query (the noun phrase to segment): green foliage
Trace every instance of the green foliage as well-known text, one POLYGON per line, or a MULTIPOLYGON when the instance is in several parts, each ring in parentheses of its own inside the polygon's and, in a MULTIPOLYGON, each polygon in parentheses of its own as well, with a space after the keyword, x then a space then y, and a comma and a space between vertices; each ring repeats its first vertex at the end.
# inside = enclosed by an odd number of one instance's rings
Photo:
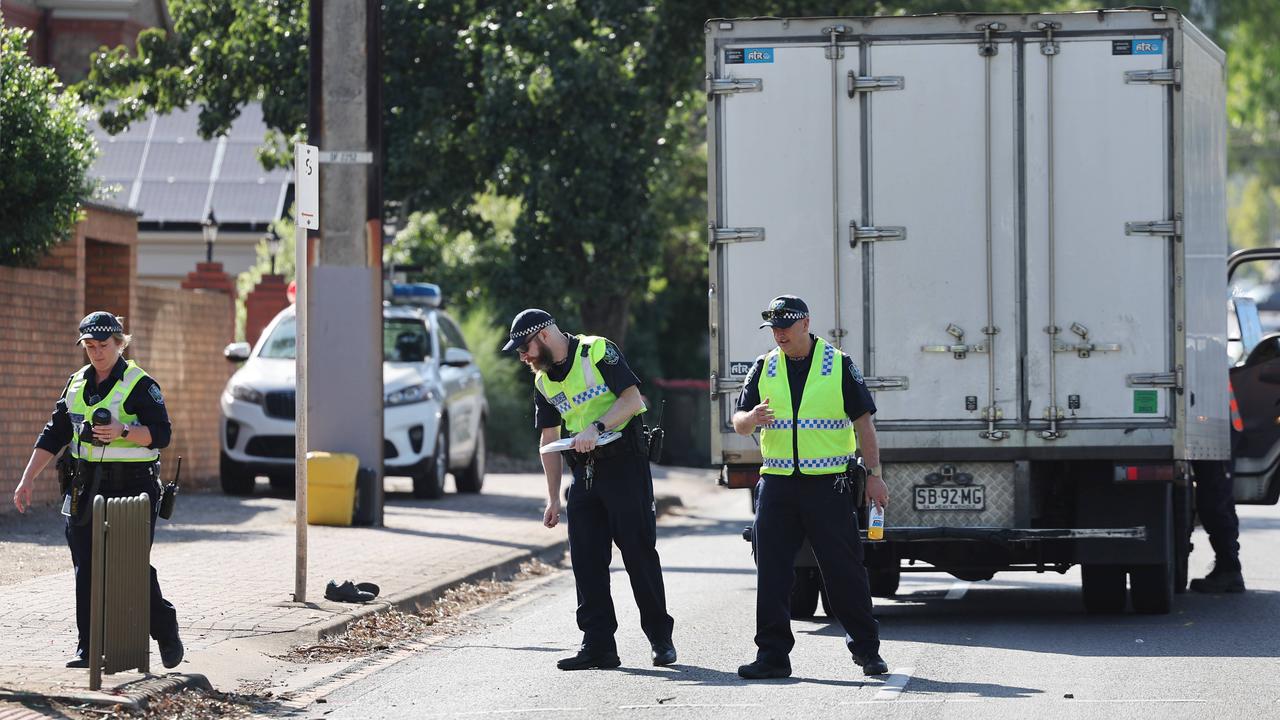
POLYGON ((491 452, 515 458, 529 455, 537 446, 538 434, 533 425, 533 388, 530 372, 510 354, 498 351, 507 338, 506 324, 483 304, 472 305, 459 319, 460 328, 483 376, 489 411, 486 426, 488 445, 491 452))
POLYGON ((63 91, 52 69, 33 66, 25 50, 30 31, 0 26, 0 215, 0 265, 27 266, 35 264, 51 246, 68 238, 80 216, 80 202, 94 194, 95 184, 86 175, 97 154, 97 147, 75 92, 63 91))

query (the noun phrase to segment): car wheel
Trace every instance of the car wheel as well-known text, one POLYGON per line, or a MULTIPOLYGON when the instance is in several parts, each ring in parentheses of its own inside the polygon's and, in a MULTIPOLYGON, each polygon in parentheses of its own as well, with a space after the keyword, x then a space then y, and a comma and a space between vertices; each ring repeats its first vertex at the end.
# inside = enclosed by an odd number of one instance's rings
POLYGON ((228 495, 237 496, 253 495, 256 478, 247 468, 246 466, 231 459, 224 451, 220 456, 220 482, 223 492, 228 495))
POLYGON ((413 493, 416 498, 437 499, 443 496, 446 476, 448 472, 448 438, 446 423, 442 420, 439 424, 434 444, 432 457, 424 460, 419 464, 413 475, 413 493))
POLYGON ((484 422, 484 418, 481 418, 475 443, 475 450, 468 466, 460 473, 455 474, 455 482, 458 493, 481 493, 484 481, 486 458, 486 448, 484 422))
POLYGON ((268 475, 270 484, 273 491, 287 497, 294 497, 296 490, 296 479, 293 473, 286 474, 280 473, 272 473, 268 475))

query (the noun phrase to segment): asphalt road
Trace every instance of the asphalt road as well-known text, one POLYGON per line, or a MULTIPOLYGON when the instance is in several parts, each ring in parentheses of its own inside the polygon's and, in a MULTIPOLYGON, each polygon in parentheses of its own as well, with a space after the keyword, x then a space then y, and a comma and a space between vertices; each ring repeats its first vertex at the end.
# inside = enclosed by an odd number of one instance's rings
MULTIPOLYGON (((529 718, 823 718, 834 717, 987 718, 1280 718, 1280 573, 1274 560, 1280 553, 1280 507, 1242 508, 1244 559, 1250 592, 1242 596, 1180 595, 1170 616, 1086 616, 1080 607, 1078 570, 1064 575, 1005 574, 985 583, 964 583, 941 574, 905 574, 898 598, 875 601, 891 676, 864 680, 843 647, 841 629, 824 617, 792 624, 797 638, 791 679, 748 682, 738 679, 735 667, 754 658, 754 572, 747 544, 739 536, 749 516, 743 492, 722 490, 703 495, 664 523, 659 542, 680 659, 674 667, 653 669, 619 558, 615 552, 614 595, 619 614, 621 669, 567 673, 557 670, 553 661, 574 651, 579 638, 573 617, 575 599, 572 577, 566 572, 478 612, 470 629, 356 681, 308 708, 308 717, 343 718, 512 717, 529 718)), ((1207 538, 1197 532, 1192 575, 1203 574, 1209 561, 1207 538)))

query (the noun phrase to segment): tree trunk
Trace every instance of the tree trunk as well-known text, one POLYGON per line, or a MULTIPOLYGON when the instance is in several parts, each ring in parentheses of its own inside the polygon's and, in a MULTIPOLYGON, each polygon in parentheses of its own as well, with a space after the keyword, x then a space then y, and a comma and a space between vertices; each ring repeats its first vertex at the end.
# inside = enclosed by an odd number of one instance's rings
POLYGON ((614 342, 620 346, 624 346, 626 334, 628 330, 630 298, 624 296, 614 295, 595 299, 581 309, 583 327, 578 330, 583 333, 602 336, 614 342))

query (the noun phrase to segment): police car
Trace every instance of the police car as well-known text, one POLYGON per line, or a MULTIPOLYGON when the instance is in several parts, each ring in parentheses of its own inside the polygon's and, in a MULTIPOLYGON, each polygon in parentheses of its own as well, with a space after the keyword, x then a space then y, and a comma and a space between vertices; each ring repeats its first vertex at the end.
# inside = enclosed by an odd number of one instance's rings
MULTIPOLYGON (((434 284, 393 285, 393 302, 383 302, 384 474, 411 477, 415 497, 438 498, 444 493, 447 473, 453 473, 458 493, 480 493, 485 473, 485 417, 487 413, 483 379, 456 323, 440 307, 441 293, 434 284)), ((288 491, 294 486, 295 429, 295 312, 292 304, 273 319, 252 349, 247 342, 228 345, 224 353, 229 360, 245 362, 229 380, 221 397, 221 486, 228 495, 251 495, 258 475, 266 475, 274 488, 288 491)))

